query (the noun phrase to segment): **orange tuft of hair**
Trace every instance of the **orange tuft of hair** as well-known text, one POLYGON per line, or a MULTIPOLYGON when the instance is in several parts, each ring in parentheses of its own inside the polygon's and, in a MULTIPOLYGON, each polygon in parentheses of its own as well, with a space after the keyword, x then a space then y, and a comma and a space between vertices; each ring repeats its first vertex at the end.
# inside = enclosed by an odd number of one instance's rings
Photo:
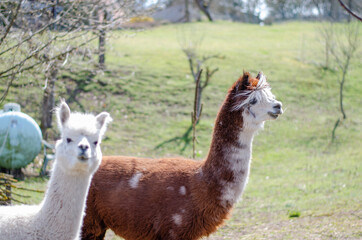
POLYGON ((256 89, 259 80, 255 78, 251 78, 253 79, 250 79, 250 86, 255 87, 256 89))

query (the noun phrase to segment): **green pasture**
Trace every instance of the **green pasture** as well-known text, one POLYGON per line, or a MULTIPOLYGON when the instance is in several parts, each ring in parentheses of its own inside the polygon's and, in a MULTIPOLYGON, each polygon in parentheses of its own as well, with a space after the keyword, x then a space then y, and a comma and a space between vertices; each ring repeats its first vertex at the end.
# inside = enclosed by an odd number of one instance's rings
MULTIPOLYGON (((207 22, 161 26, 143 31, 116 31, 111 33, 112 38, 108 40, 106 60, 108 70, 103 73, 93 74, 86 70, 74 72, 62 72, 60 78, 64 80, 57 83, 57 99, 62 97, 69 101, 71 109, 80 111, 84 110, 94 112, 109 111, 114 120, 106 134, 102 147, 104 155, 130 155, 146 157, 180 156, 192 157, 191 135, 184 136, 191 123, 190 114, 192 110, 194 87, 187 60, 180 47, 183 39, 204 39, 198 49, 200 55, 221 54, 225 59, 214 59, 207 63, 212 68, 219 68, 203 94, 203 114, 197 129, 198 142, 197 147, 198 159, 203 159, 207 154, 215 117, 228 89, 244 70, 257 74, 261 70, 266 75, 278 100, 282 101, 285 112, 277 121, 267 122, 264 129, 254 138, 252 168, 248 184, 242 200, 236 205, 230 220, 208 239, 362 239, 362 233, 362 179, 361 174, 362 144, 362 67, 361 48, 351 63, 344 91, 347 118, 337 130, 335 143, 331 143, 331 132, 336 120, 340 117, 338 79, 342 75, 333 67, 329 71, 318 66, 323 62, 323 45, 319 39, 317 23, 301 23, 293 22, 263 26, 225 22, 205 23, 207 22)), ((40 108, 42 76, 23 79, 11 90, 6 101, 14 101, 22 104, 22 110, 38 120, 40 108)), ((36 178, 31 178, 19 184, 25 187, 44 189, 47 181, 36 178)), ((28 203, 37 203, 43 198, 42 194, 25 192, 33 197, 22 200, 28 203)), ((54 139, 59 134, 54 126, 54 139)))

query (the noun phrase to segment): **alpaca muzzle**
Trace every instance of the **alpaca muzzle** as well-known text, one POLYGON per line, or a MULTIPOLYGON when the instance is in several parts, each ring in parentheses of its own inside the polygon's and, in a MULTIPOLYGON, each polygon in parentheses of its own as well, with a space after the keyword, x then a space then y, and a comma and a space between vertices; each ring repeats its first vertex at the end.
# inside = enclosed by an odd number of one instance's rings
POLYGON ((279 115, 283 114, 282 103, 279 102, 273 106, 273 111, 269 111, 268 114, 270 116, 274 119, 278 118, 279 115))
POLYGON ((80 145, 79 148, 79 150, 78 159, 82 161, 87 161, 89 159, 88 152, 89 147, 87 146, 80 145))

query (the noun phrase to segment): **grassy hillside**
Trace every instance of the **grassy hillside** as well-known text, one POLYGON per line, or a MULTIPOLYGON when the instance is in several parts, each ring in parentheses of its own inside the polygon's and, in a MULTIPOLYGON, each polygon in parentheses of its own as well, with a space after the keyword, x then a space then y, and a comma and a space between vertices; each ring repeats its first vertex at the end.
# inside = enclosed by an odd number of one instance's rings
MULTIPOLYGON (((219 68, 203 94, 203 115, 197 131, 198 139, 198 160, 207 155, 215 116, 228 89, 245 69, 255 74, 261 70, 266 74, 275 94, 286 110, 284 115, 276 121, 266 123, 265 128, 254 140, 253 159, 250 179, 242 201, 237 205, 230 220, 209 239, 357 239, 362 237, 361 185, 362 131, 361 84, 362 64, 360 57, 352 61, 345 87, 345 107, 347 118, 338 129, 336 143, 330 144, 331 131, 335 122, 340 115, 338 107, 338 72, 318 68, 316 63, 323 61, 322 46, 318 40, 317 25, 312 23, 288 23, 262 27, 253 25, 224 22, 160 26, 150 30, 138 32, 114 32, 107 49, 107 65, 109 70, 103 74, 93 75, 88 72, 62 73, 65 83, 58 83, 58 96, 68 98, 66 89, 73 91, 76 87, 82 90, 69 99, 71 108, 96 112, 109 111, 114 119, 102 147, 104 155, 116 154, 155 157, 181 155, 189 158, 192 154, 192 147, 187 140, 181 138, 189 126, 194 90, 186 58, 180 49, 180 39, 191 35, 196 39, 204 38, 199 50, 202 55, 220 54, 226 57, 222 60, 211 60, 209 66, 219 68)), ((21 103, 24 112, 38 119, 41 89, 36 83, 32 86, 13 88, 7 100, 21 103), (19 94, 25 89, 25 94, 19 94)), ((44 189, 45 182, 36 180, 34 185, 44 189)), ((22 184, 34 184, 33 178, 22 184)), ((356 55, 361 56, 361 51, 356 55)))

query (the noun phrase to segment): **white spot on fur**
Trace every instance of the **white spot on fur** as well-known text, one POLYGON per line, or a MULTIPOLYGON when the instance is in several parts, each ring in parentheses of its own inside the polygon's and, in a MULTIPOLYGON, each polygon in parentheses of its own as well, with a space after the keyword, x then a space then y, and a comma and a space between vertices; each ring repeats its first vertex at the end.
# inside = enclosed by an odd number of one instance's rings
POLYGON ((173 230, 169 230, 169 234, 172 239, 176 239, 177 236, 176 235, 174 231, 173 230))
POLYGON ((185 186, 181 186, 179 190, 179 193, 182 195, 186 195, 186 190, 185 186))
POLYGON ((202 168, 199 168, 197 171, 197 175, 198 173, 201 178, 203 176, 203 172, 202 168))
POLYGON ((130 187, 134 189, 138 187, 138 185, 139 181, 143 174, 139 172, 135 174, 131 177, 133 178, 130 178, 129 183, 130 187))
POLYGON ((167 190, 174 191, 174 187, 170 186, 166 188, 167 190))
POLYGON ((175 214, 173 215, 172 216, 173 220, 175 224, 179 226, 180 225, 182 224, 182 216, 179 214, 175 214))

